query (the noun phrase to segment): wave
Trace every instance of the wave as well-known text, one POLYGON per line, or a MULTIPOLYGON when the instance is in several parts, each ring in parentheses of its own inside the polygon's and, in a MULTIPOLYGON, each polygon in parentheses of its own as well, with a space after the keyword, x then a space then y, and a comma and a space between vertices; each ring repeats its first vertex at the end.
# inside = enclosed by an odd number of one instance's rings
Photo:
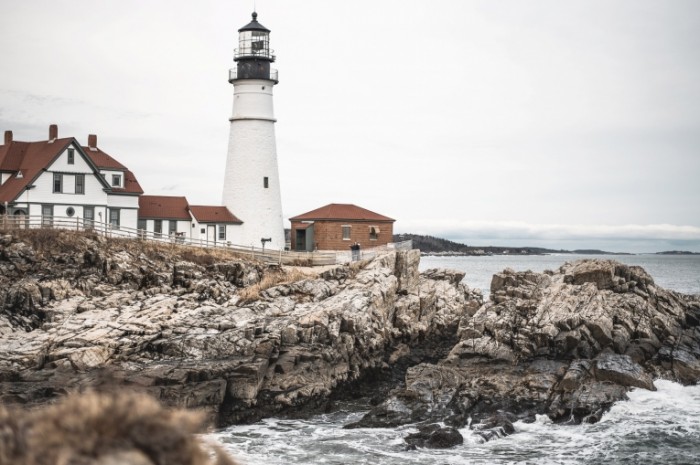
POLYGON ((417 429, 412 425, 391 429, 342 429, 343 425, 359 419, 365 411, 342 411, 313 417, 307 421, 270 418, 254 424, 234 426, 208 436, 220 443, 244 465, 321 464, 369 464, 396 465, 413 464, 430 465, 538 463, 549 464, 613 463, 618 464, 692 464, 700 454, 700 386, 685 386, 669 381, 659 380, 654 383, 657 391, 635 389, 628 394, 629 400, 617 403, 597 424, 569 425, 555 425, 544 415, 533 423, 515 422, 516 433, 507 437, 487 442, 467 428, 460 430, 466 440, 463 445, 447 450, 420 449, 406 452, 403 438, 417 429))

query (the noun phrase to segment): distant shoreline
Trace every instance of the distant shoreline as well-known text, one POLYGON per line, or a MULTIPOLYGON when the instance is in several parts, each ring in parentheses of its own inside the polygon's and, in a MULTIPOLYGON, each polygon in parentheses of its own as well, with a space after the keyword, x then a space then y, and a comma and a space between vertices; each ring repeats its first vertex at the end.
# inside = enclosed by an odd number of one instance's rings
MULTIPOLYGON (((593 255, 636 255, 631 253, 612 252, 594 249, 560 250, 536 247, 472 246, 451 241, 446 239, 429 236, 413 234, 398 234, 394 236, 394 241, 399 242, 409 240, 413 241, 413 247, 421 250, 421 255, 432 256, 493 256, 516 255, 520 256, 537 255, 568 254, 593 255)), ((679 254, 682 252, 669 252, 675 254, 679 254)))
MULTIPOLYGON (((418 247, 421 251, 421 256, 446 257, 475 257, 498 256, 541 256, 564 255, 602 255, 629 256, 638 255, 640 254, 628 253, 621 253, 601 251, 560 251, 536 253, 524 252, 483 253, 448 252, 429 252, 424 251, 418 247)), ((666 254, 669 255, 684 255, 686 254, 666 254)), ((686 255, 699 255, 699 254, 691 253, 686 255)), ((664 253, 655 253, 659 255, 664 253)))

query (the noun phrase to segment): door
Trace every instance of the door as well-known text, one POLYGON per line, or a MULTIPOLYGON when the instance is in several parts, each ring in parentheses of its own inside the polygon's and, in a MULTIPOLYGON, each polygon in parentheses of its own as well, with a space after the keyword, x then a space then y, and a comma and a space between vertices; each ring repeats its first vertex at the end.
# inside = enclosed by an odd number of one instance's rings
POLYGON ((142 239, 146 238, 147 228, 147 220, 143 219, 138 219, 137 221, 138 237, 142 239))
POLYGON ((94 226, 94 207, 90 206, 85 206, 83 209, 83 216, 84 228, 87 229, 92 229, 94 226))
POLYGON ((21 229, 25 229, 28 225, 28 216, 25 210, 18 209, 13 212, 15 226, 21 229))
POLYGON ((212 243, 216 243, 216 226, 214 225, 208 225, 207 228, 207 241, 212 243))
POLYGON ((52 227, 53 223, 53 205, 42 205, 42 227, 52 227))
POLYGON ((306 249, 306 231, 304 230, 296 230, 296 234, 295 249, 297 251, 305 251, 306 249))

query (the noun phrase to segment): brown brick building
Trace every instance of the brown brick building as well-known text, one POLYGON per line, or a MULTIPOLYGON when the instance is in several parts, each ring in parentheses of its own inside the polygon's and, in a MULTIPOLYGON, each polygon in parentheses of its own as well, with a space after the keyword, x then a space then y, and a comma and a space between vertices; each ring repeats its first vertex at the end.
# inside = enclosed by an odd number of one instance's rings
POLYGON ((380 246, 392 242, 394 219, 373 212, 351 204, 330 204, 309 212, 290 218, 291 226, 291 249, 298 251, 329 250, 340 250, 347 251, 351 245, 357 242, 363 249, 380 246))

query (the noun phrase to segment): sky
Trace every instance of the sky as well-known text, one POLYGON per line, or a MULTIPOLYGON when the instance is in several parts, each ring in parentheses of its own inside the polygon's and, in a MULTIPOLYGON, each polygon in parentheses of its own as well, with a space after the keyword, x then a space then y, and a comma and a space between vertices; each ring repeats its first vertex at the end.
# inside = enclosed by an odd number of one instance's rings
POLYGON ((98 146, 134 171, 147 195, 185 195, 192 204, 221 204, 233 91, 227 80, 240 27, 248 23, 254 7, 269 30, 280 81, 273 91, 284 220, 330 203, 352 203, 395 219, 395 233, 432 234, 472 245, 539 246, 560 249, 595 248, 619 252, 700 251, 700 2, 693 0, 373 0, 336 1, 326 0, 205 0, 193 1, 161 0, 0 0, 0 131, 13 130, 15 140, 46 140, 50 123, 58 124, 60 137, 74 136, 85 145, 88 134, 98 134, 98 146))

